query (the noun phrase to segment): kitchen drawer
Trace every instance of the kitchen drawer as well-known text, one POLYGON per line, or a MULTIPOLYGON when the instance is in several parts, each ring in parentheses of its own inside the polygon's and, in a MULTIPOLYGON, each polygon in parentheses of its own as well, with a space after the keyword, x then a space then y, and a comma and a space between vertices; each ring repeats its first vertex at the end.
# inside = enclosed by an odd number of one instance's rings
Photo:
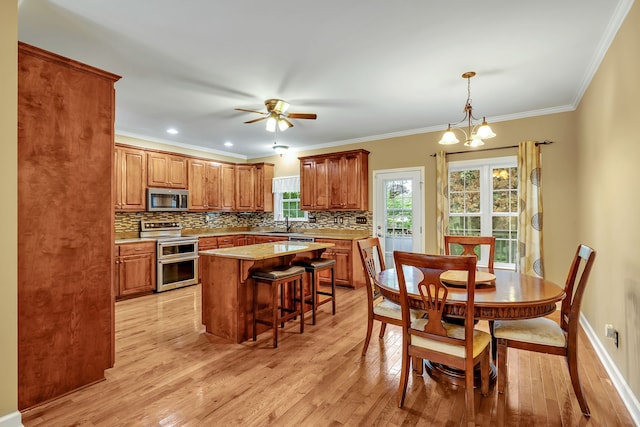
POLYGON ((218 238, 216 237, 200 237, 199 240, 199 250, 204 250, 217 248, 218 246, 218 238))
POLYGON ((119 248, 119 256, 124 256, 144 254, 151 253, 155 255, 156 247, 156 242, 141 242, 139 243, 123 244, 117 245, 119 248))
POLYGON ((228 247, 233 247, 235 244, 234 239, 235 241, 235 236, 219 236, 221 237, 217 237, 217 243, 219 248, 228 247))
POLYGON ((335 246, 326 250, 347 250, 351 251, 352 249, 353 242, 350 240, 325 239, 324 239, 315 239, 315 242, 322 243, 333 243, 335 246))

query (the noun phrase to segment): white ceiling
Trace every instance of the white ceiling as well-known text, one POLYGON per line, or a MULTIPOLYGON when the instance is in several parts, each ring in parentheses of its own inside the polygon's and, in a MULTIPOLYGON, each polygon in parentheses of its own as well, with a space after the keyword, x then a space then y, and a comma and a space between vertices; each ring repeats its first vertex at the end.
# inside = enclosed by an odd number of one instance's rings
POLYGON ((263 121, 253 124, 242 123, 261 116, 233 110, 238 107, 264 111, 264 99, 281 98, 291 103, 290 112, 317 112, 318 120, 294 120, 294 127, 278 135, 278 141, 299 150, 437 130, 461 119, 468 86, 461 73, 472 70, 479 74, 470 81, 475 116, 485 116, 491 122, 575 109, 633 0, 484 0, 437 1, 433 0, 289 0, 269 1, 243 0, 19 0, 19 40, 123 76, 116 86, 116 133, 245 158, 273 155, 274 134, 266 132, 263 121), (167 128, 176 127, 180 133, 174 136, 165 133, 167 128), (235 143, 230 149, 223 145, 226 140, 235 143))

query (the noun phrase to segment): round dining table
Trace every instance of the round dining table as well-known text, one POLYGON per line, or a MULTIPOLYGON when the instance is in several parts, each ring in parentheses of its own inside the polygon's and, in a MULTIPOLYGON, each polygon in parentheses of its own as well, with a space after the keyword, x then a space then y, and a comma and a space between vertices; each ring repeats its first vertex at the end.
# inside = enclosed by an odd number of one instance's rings
MULTIPOLYGON (((474 293, 474 319, 487 320, 491 323, 495 320, 508 320, 523 319, 547 316, 556 310, 556 304, 565 297, 564 289, 550 281, 509 270, 478 268, 478 270, 494 274, 496 279, 490 282, 477 284, 474 293)), ((447 284, 448 294, 444 310, 446 315, 450 318, 464 319, 466 311, 467 292, 465 287, 455 284, 447 284)), ((379 272, 374 279, 384 297, 400 305, 400 297, 396 270, 392 268, 379 272)), ((457 386, 464 386, 464 372, 450 367, 425 360, 424 365, 430 375, 436 379, 457 386)), ((425 276, 417 268, 405 266, 404 271, 408 295, 412 308, 425 309, 417 287, 425 276)), ((491 381, 495 382, 496 376, 495 365, 491 363, 491 381)), ((479 369, 475 380, 479 385, 479 369)), ((494 358, 496 353, 492 351, 494 358)))
MULTIPOLYGON (((565 292, 563 288, 548 280, 523 274, 510 270, 478 268, 478 270, 495 274, 495 282, 478 284, 475 289, 474 304, 474 318, 486 320, 509 320, 542 317, 553 313, 556 309, 556 303, 565 297, 565 292)), ((445 311, 447 316, 452 317, 464 318, 466 309, 467 292, 465 287, 450 285, 448 289, 445 311)), ((400 300, 398 281, 395 268, 380 271, 377 275, 375 281, 384 297, 399 304, 400 300)), ((417 269, 413 267, 405 267, 405 277, 408 295, 414 308, 423 308, 418 289, 418 285, 424 275, 417 269)))

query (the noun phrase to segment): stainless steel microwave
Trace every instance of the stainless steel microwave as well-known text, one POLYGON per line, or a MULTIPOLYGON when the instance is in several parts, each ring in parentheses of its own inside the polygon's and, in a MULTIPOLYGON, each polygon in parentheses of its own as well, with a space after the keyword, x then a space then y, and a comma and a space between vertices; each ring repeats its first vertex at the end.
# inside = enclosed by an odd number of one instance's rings
POLYGON ((147 188, 147 211, 188 211, 188 190, 180 189, 154 188, 147 188))

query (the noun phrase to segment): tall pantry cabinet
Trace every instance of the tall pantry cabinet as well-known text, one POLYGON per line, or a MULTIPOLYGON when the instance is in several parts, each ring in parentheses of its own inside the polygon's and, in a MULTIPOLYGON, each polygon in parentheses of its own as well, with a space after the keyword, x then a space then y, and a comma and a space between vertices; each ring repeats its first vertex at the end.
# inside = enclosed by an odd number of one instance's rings
POLYGON ((105 370, 114 364, 113 274, 114 192, 113 188, 115 83, 120 77, 23 43, 19 43, 18 54, 18 352, 18 408, 24 410, 103 379, 105 370))

